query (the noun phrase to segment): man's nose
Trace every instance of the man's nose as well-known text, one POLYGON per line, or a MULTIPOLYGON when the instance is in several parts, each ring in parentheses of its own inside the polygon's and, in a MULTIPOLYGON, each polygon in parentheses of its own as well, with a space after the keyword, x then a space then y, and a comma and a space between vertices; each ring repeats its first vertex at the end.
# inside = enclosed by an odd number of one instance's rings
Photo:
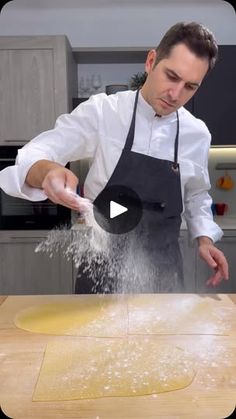
POLYGON ((182 93, 183 89, 183 87, 184 87, 182 83, 178 83, 173 86, 172 87, 169 91, 170 96, 172 100, 173 101, 177 101, 180 97, 182 93))

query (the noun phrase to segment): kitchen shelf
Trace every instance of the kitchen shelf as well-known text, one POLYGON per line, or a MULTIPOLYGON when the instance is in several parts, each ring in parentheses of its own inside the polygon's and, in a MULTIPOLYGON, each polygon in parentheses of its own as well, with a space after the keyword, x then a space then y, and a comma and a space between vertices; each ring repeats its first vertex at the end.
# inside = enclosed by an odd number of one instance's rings
POLYGON ((88 97, 86 98, 76 97, 72 99, 72 103, 73 109, 79 105, 81 103, 89 99, 88 97))
POLYGON ((236 170, 236 162, 228 162, 224 163, 218 163, 215 167, 216 170, 236 170))
POLYGON ((73 56, 75 61, 79 64, 108 64, 119 63, 123 64, 132 63, 144 63, 146 59, 147 53, 151 48, 149 47, 116 47, 112 48, 110 47, 104 48, 82 47, 80 48, 73 48, 73 56))

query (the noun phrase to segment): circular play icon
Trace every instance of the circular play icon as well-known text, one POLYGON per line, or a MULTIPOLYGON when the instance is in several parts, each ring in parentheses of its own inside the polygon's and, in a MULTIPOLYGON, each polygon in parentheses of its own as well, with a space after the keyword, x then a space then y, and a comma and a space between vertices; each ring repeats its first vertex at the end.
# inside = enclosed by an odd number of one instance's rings
POLYGON ((117 185, 113 185, 105 188, 96 199, 94 203, 94 216, 99 226, 108 232, 114 234, 123 234, 129 232, 137 226, 142 216, 142 204, 140 199, 136 193, 131 189, 124 186, 117 185))

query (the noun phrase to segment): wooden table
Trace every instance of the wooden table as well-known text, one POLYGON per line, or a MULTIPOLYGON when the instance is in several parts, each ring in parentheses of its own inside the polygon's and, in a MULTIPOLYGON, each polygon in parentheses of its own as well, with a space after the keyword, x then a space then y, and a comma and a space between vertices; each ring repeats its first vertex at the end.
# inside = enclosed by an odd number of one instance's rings
MULTIPOLYGON (((52 301, 56 296, 0 296, 0 405, 7 416, 18 419, 66 418, 91 419, 127 419, 188 418, 221 419, 229 416, 236 406, 236 330, 231 330, 231 334, 221 335, 196 335, 192 334, 180 335, 158 335, 159 342, 166 342, 186 348, 195 348, 199 356, 199 363, 196 376, 192 384, 184 389, 155 395, 136 397, 122 397, 53 402, 32 402, 32 396, 43 359, 46 344, 51 337, 50 335, 36 334, 16 328, 13 321, 14 313, 22 307, 22 300, 28 298, 29 305, 38 301, 52 301), (211 352, 201 359, 204 349, 210 343, 211 352), (14 310, 7 311, 8 302, 14 302, 14 310)), ((232 320, 232 324, 236 325, 236 300, 235 295, 224 296, 228 302, 229 308, 235 316, 232 320)), ((175 301, 180 297, 169 294, 170 301, 175 301)), ((216 303, 221 300, 221 295, 212 296, 216 303)), ((154 294, 153 298, 158 302, 163 296, 154 294)), ((84 295, 77 298, 89 298, 84 295)))

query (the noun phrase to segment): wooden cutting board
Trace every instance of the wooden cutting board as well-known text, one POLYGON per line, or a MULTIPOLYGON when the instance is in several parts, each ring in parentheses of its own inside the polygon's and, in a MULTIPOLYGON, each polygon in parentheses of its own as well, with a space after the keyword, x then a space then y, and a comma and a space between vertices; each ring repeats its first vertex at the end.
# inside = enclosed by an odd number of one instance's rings
MULTIPOLYGON (((57 301, 65 301, 76 296, 12 296, 0 298, 0 352, 0 405, 7 416, 19 419, 65 418, 108 419, 126 419, 183 418, 201 417, 205 419, 221 419, 227 417, 234 410, 236 403, 236 332, 235 328, 236 308, 230 295, 214 295, 210 297, 209 295, 202 298, 210 298, 215 307, 228 307, 232 312, 232 323, 225 333, 221 335, 205 334, 186 334, 154 335, 159 342, 180 346, 189 351, 194 355, 197 368, 197 374, 192 384, 185 389, 149 396, 109 398, 53 402, 32 402, 32 397, 40 370, 47 342, 51 341, 55 336, 31 333, 16 328, 13 320, 16 313, 26 307, 41 303, 57 301)), ((181 297, 177 295, 155 295, 151 297, 158 307, 163 302, 163 298, 168 301, 170 306, 176 304, 181 297)), ((78 296, 78 298, 89 299, 97 296, 78 296)), ((127 296, 127 308, 129 302, 127 296)))

